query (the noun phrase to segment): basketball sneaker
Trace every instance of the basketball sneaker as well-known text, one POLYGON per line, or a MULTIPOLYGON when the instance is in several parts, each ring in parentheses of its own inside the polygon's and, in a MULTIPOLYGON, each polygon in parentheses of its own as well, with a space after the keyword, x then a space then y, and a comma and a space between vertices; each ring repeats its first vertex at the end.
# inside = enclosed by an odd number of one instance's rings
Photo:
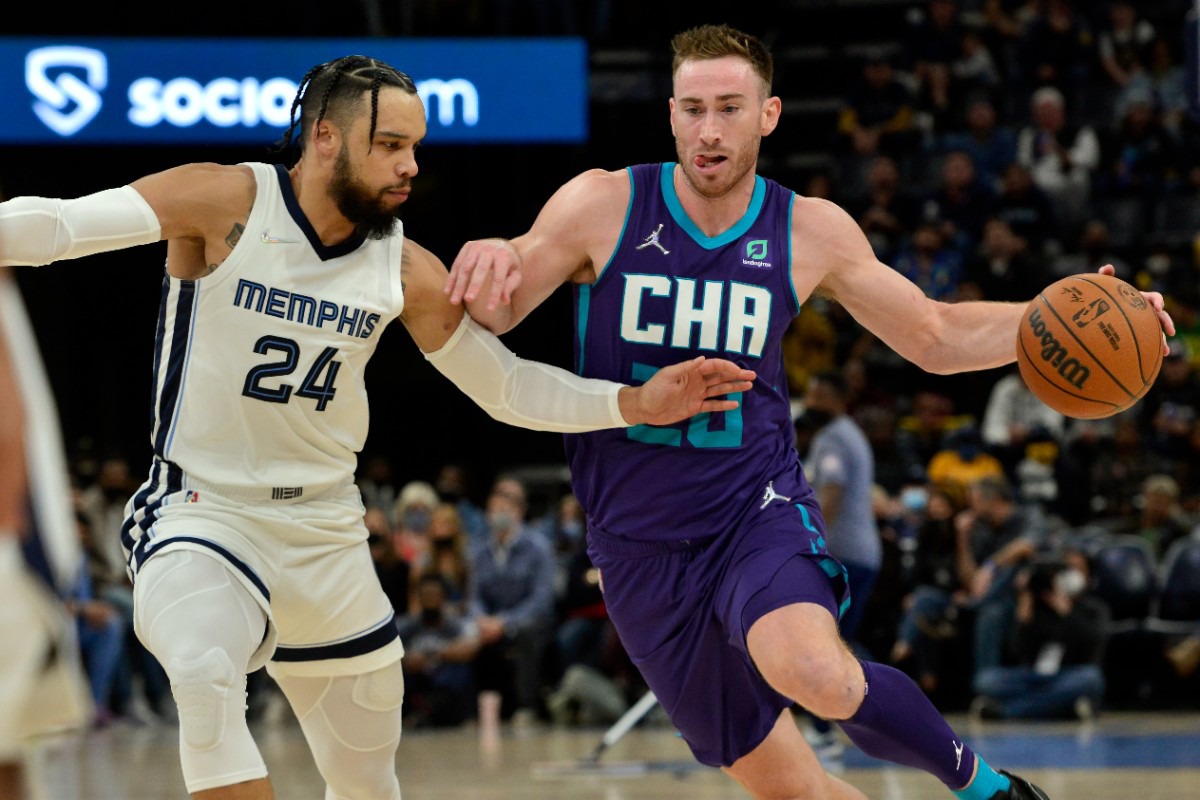
POLYGON ((996 792, 990 800, 1049 800, 1048 795, 1039 787, 1025 779, 1003 770, 998 773, 1010 779, 1010 789, 1006 792, 996 792))

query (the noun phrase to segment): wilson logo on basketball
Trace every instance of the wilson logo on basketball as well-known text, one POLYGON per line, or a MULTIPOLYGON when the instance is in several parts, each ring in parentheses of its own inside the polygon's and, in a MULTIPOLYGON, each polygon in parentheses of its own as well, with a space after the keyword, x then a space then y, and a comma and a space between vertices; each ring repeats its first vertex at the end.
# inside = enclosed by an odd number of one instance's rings
POLYGON ((1033 309, 1027 318, 1032 332, 1040 341, 1041 349, 1039 354, 1042 360, 1051 366, 1069 383, 1077 388, 1082 389, 1090 376, 1090 370, 1084 366, 1074 357, 1070 357, 1067 349, 1053 334, 1048 331, 1039 309, 1033 309))

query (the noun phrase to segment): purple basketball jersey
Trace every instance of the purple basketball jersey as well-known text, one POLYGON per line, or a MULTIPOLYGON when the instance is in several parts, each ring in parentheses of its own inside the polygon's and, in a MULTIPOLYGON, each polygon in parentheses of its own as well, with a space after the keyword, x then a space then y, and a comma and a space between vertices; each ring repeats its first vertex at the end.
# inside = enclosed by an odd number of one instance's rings
POLYGON ((749 510, 761 507, 769 482, 775 497, 799 504, 811 495, 795 450, 781 339, 799 308, 790 273, 791 191, 759 176, 746 214, 726 232, 709 238, 686 216, 673 187, 674 162, 629 167, 632 194, 623 231, 612 257, 594 284, 575 286, 575 363, 578 374, 638 385, 658 369, 700 355, 726 358, 758 373, 752 390, 733 397, 741 403, 735 411, 701 415, 670 427, 638 426, 565 436, 574 492, 588 513, 590 526, 612 536, 659 541, 698 539, 733 529, 749 510))

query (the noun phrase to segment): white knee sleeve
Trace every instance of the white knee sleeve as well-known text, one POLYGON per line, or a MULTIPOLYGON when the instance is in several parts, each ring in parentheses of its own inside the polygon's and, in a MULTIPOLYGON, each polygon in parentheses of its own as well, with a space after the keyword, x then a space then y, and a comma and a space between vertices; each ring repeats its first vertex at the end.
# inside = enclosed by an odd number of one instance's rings
POLYGON ((140 570, 135 588, 135 627, 142 642, 167 670, 180 719, 180 748, 183 773, 189 794, 267 776, 267 770, 246 724, 246 673, 252 654, 260 647, 268 622, 265 612, 222 562, 202 554, 179 550, 156 555, 140 570))
POLYGON ((320 771, 327 784, 326 800, 400 800, 400 791, 395 769, 395 757, 401 734, 401 709, 404 691, 403 673, 400 660, 381 669, 361 675, 320 678, 289 676, 268 668, 288 698, 300 722, 320 771))

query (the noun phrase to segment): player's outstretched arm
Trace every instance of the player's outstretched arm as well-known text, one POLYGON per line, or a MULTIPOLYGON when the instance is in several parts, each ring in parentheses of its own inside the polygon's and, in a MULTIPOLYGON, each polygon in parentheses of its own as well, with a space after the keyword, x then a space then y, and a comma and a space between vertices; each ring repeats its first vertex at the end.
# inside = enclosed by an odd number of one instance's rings
POLYGON ((254 198, 254 178, 248 167, 211 164, 187 164, 141 178, 128 185, 104 190, 74 199, 22 196, 0 203, 0 266, 37 266, 169 239, 193 239, 203 248, 205 240, 228 237, 228 220, 246 216, 254 198))
POLYGON ((499 339, 451 303, 441 290, 447 271, 436 257, 410 240, 404 242, 403 280, 406 304, 401 319, 428 360, 494 419, 521 427, 544 431, 579 432, 640 424, 669 424, 706 411, 725 411, 736 407, 736 403, 721 398, 725 395, 750 389, 755 373, 727 360, 700 358, 665 368, 640 387, 581 377, 557 367, 518 358, 499 339))
POLYGON ((674 364, 659 370, 640 388, 625 387, 619 394, 622 418, 640 424, 667 425, 706 412, 730 411, 737 407, 737 402, 723 398, 729 394, 749 390, 756 374, 728 360, 698 357, 689 361, 674 364))
POLYGON ((835 298, 859 322, 900 355, 929 372, 945 374, 1000 366, 1015 361, 1017 330, 1026 304, 989 302, 944 303, 930 299, 918 287, 895 270, 879 262, 857 223, 837 205, 822 200, 797 197, 793 207, 793 280, 799 298, 818 290, 835 298))
POLYGON ((529 232, 514 239, 485 239, 466 242, 454 261, 443 289, 452 304, 465 303, 469 313, 483 326, 498 334, 511 329, 566 281, 593 282, 617 245, 630 197, 630 184, 626 172, 591 170, 577 176, 557 190, 538 215, 529 232))

